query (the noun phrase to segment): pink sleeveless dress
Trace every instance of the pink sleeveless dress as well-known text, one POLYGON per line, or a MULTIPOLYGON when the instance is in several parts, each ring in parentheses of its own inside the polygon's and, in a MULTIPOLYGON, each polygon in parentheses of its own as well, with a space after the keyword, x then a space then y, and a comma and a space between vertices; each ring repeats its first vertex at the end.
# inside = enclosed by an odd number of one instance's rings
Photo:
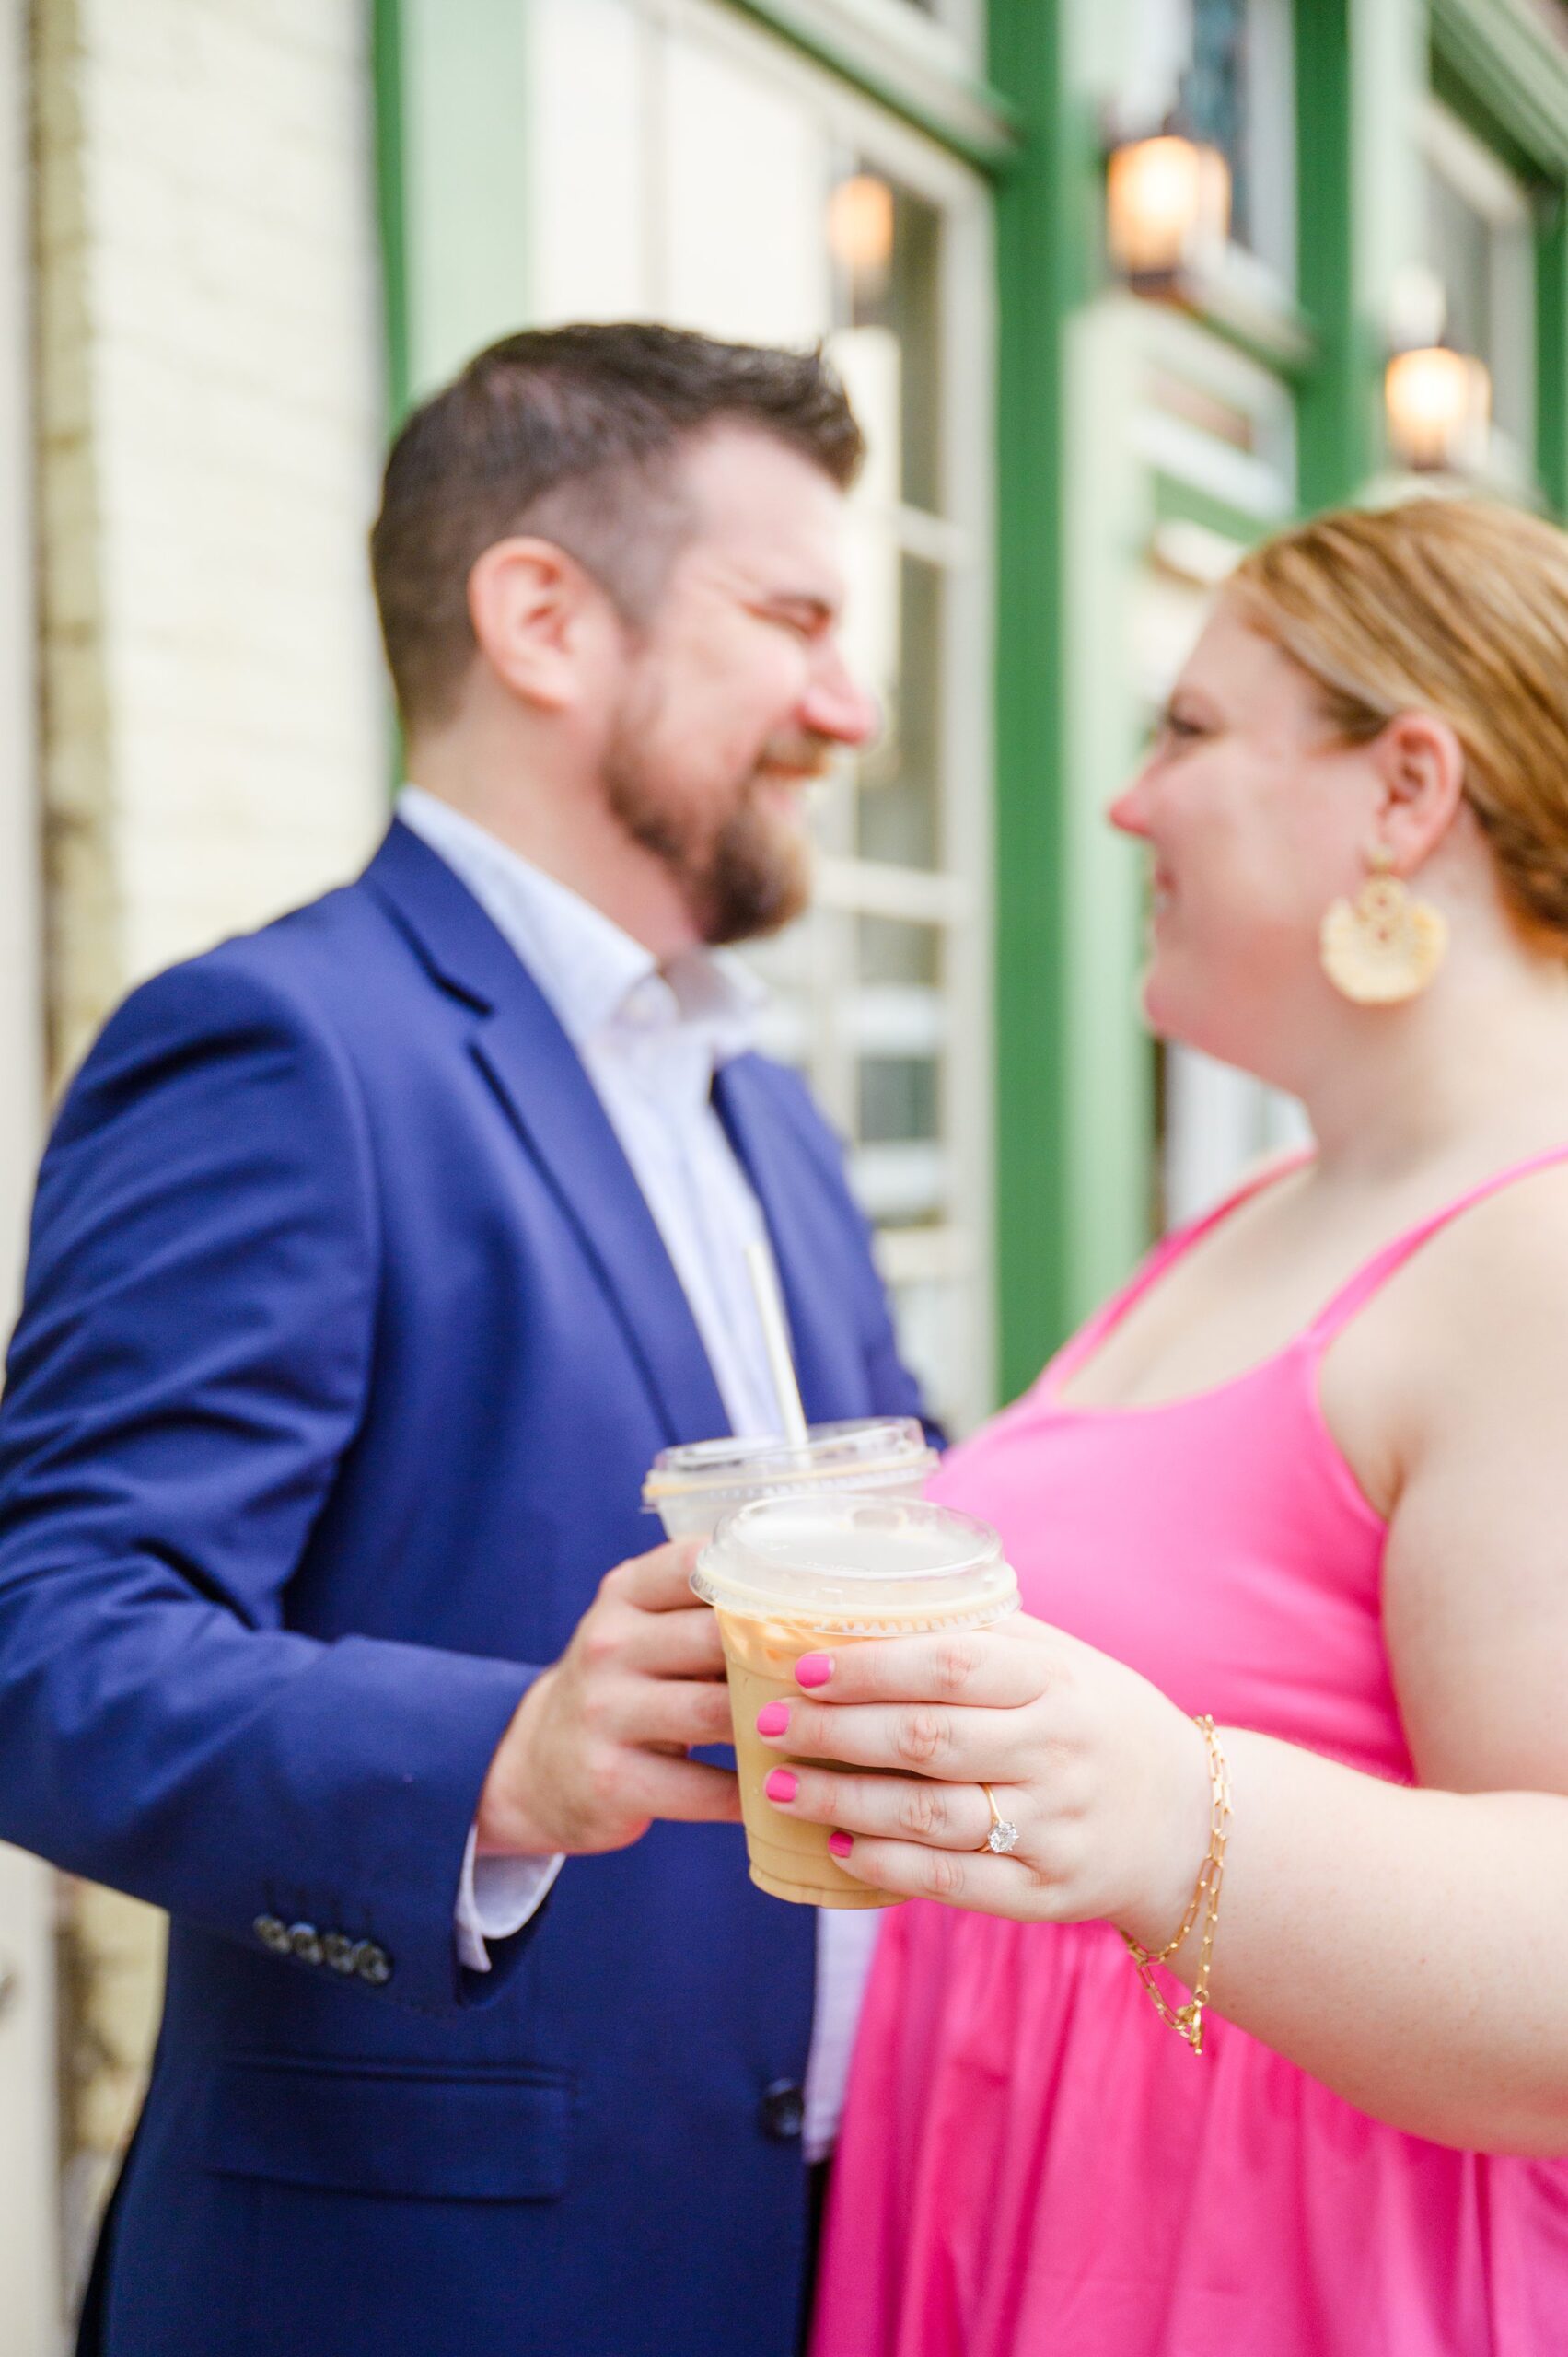
MULTIPOLYGON (((1154 2015, 1119 1935, 1109 1925, 1021 1925, 913 1902, 884 1917, 832 2186, 812 2357, 1568 2357, 1568 2163, 1455 2152, 1377 2123, 1227 2022, 1211 2014, 1200 2059, 1154 2015)), ((1388 1780, 1413 1782, 1380 1626, 1384 1529, 1332 1441, 1318 1406, 1318 1365, 1329 1344, 1372 1294, 1445 1222, 1509 1180, 1568 1155, 1566 1147, 1504 1173, 1384 1249, 1287 1349, 1237 1380, 1167 1405, 1104 1411, 1059 1404, 1058 1388, 1131 1306, 1248 1192, 1157 1249, 1133 1281, 1050 1365, 1030 1392, 945 1460, 933 1492, 1000 1526, 1029 1611, 1140 1669, 1186 1710, 1272 1734, 1388 1780)))

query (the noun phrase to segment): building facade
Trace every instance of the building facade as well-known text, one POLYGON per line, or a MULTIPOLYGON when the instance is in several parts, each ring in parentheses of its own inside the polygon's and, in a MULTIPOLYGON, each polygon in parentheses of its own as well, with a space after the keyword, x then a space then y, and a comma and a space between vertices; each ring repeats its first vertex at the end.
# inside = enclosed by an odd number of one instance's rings
MULTIPOLYGON (((846 1136, 910 1352, 960 1428, 1016 1389, 1166 1219, 1194 1208, 1299 1115, 1233 1073, 1148 1044, 1134 1017, 1144 877, 1102 819, 1216 583, 1252 538, 1305 509, 1407 488, 1389 435, 1384 370, 1399 347, 1443 340, 1485 367, 1491 398, 1446 478, 1568 513, 1568 10, 1543 0, 6 0, 0 71, 0 298, 12 371, 0 385, 0 659, 7 759, 0 767, 4 1271, 13 1296, 28 1172, 47 1103, 110 1006, 138 976, 353 872, 383 817, 391 762, 362 547, 388 421, 484 342, 514 326, 639 313, 745 339, 823 342, 850 385, 872 444, 853 516, 851 648, 889 714, 883 738, 824 791, 818 908, 761 953, 772 1046, 806 1069, 846 1136), (1117 268, 1107 222, 1107 155, 1159 132, 1225 157, 1229 221, 1163 275, 1117 268)), ((0 2308, 16 2357, 52 2353, 135 2100, 157 1999, 159 1933, 151 1913, 0 1852, 0 2308)))

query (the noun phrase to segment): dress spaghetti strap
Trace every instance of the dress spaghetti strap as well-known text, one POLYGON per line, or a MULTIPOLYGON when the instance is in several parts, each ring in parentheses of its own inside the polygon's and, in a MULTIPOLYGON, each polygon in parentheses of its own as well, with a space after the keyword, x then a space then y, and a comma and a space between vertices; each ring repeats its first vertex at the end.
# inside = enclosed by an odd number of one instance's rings
POLYGON ((1339 1290, 1303 1337, 1304 1344, 1318 1351, 1324 1350, 1373 1295, 1434 1236, 1483 1200, 1539 1171, 1568 1161, 1567 1143, 1539 1153, 1495 1173, 1386 1245, 1339 1290))

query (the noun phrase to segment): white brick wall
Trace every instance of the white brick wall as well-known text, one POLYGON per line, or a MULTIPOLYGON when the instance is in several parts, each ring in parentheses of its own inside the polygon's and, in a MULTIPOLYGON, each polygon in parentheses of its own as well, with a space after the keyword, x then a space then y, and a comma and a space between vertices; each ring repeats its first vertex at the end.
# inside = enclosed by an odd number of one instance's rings
POLYGON ((373 207, 367 12, 359 0, 41 0, 38 14, 45 759, 52 826, 52 1011, 57 1063, 68 1067, 127 982, 350 874, 374 839, 385 801, 384 709, 363 554, 383 437, 378 285, 373 207))
MULTIPOLYGON (((231 931, 250 926, 354 872, 380 830, 387 781, 385 708, 364 556, 383 441, 378 273, 373 203, 367 6, 361 0, 34 0, 41 670, 51 1055, 58 1083, 130 982, 231 931)), ((131 1901, 65 1884, 66 2271, 79 2282, 97 2210, 137 2098, 157 1999, 161 1920, 131 1901)))

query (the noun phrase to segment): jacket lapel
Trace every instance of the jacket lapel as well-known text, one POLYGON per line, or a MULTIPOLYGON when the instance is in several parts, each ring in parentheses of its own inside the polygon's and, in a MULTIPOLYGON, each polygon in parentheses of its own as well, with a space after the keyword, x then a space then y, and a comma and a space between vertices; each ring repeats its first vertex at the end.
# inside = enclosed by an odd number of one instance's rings
POLYGON ((578 1237, 621 1325, 672 1443, 724 1434, 729 1423, 688 1302, 623 1150, 575 1050, 539 986, 464 885, 412 830, 395 822, 363 879, 388 905, 436 981, 473 1008, 472 1052, 578 1237))

